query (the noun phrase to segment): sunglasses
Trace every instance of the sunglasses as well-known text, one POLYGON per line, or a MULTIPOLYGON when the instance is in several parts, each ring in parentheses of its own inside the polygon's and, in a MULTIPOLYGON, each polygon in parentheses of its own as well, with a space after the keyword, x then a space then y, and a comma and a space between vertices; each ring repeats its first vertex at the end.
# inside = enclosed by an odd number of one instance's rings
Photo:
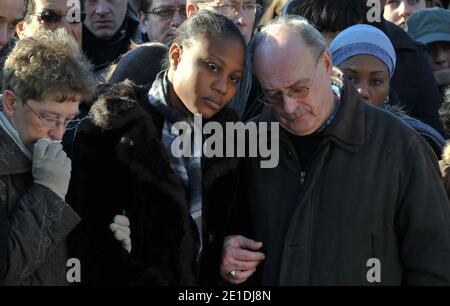
POLYGON ((62 19, 62 18, 66 17, 68 23, 80 23, 85 21, 86 15, 83 11, 82 13, 81 11, 80 18, 76 18, 73 16, 67 16, 67 14, 63 14, 59 12, 50 9, 46 9, 38 13, 32 14, 32 16, 38 16, 38 19, 40 22, 52 24, 60 23, 62 19))

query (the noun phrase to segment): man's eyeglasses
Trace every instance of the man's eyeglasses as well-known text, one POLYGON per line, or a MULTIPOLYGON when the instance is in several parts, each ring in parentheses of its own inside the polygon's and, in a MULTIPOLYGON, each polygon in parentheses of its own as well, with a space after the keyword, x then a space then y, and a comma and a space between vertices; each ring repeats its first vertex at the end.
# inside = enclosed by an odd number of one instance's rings
POLYGON ((156 8, 150 11, 144 13, 155 15, 154 16, 157 18, 162 20, 165 19, 172 19, 175 14, 175 12, 179 12, 177 13, 182 17, 186 18, 187 17, 186 12, 186 8, 185 6, 181 6, 178 8, 169 8, 171 7, 163 8, 156 8))
POLYGON ((67 16, 67 13, 63 14, 60 12, 55 11, 50 9, 45 9, 39 13, 31 14, 33 16, 37 16, 39 21, 45 23, 52 24, 56 24, 61 22, 62 18, 67 18, 68 23, 83 23, 86 17, 86 14, 82 12, 80 14, 80 18, 78 18, 78 19, 73 16, 67 16))
POLYGON ((262 12, 262 6, 256 3, 252 3, 242 4, 238 2, 227 2, 221 3, 219 2, 215 4, 209 3, 197 3, 198 6, 204 5, 208 6, 213 7, 221 14, 227 17, 233 18, 239 14, 241 7, 243 10, 243 15, 246 17, 252 16, 259 17, 262 12))
MULTIPOLYGON (((315 68, 309 83, 307 86, 294 86, 288 89, 286 95, 292 99, 300 99, 308 96, 311 87, 313 83, 319 66, 318 63, 323 53, 323 51, 319 56, 315 63, 315 68)), ((270 94, 263 92, 258 98, 259 101, 266 105, 271 106, 278 106, 283 104, 284 98, 284 92, 279 92, 274 94, 270 94)))
POLYGON ((34 114, 35 114, 37 118, 41 121, 42 125, 50 129, 56 129, 60 127, 61 125, 67 130, 71 130, 75 128, 79 124, 80 120, 78 119, 66 119, 65 121, 61 121, 57 119, 43 116, 36 111, 27 103, 23 104, 34 114))

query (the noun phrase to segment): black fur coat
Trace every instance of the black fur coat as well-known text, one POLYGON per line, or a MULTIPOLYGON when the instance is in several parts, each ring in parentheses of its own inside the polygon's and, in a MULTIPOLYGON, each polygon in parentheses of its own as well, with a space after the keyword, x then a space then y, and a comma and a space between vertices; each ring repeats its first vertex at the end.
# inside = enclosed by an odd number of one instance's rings
MULTIPOLYGON (((206 158, 203 169, 203 252, 197 265, 197 258, 199 242, 198 232, 188 210, 189 205, 180 182, 170 167, 169 157, 161 141, 162 128, 164 119, 147 103, 147 93, 127 82, 115 85, 94 104, 89 115, 79 126, 75 140, 72 160, 73 169, 68 201, 82 217, 82 221, 71 235, 69 241, 71 256, 81 259, 83 284, 126 285, 130 284, 159 285, 190 285, 195 284, 212 285, 218 283, 221 250, 235 196, 240 161, 236 158, 206 158), (128 255, 114 238, 108 227, 114 216, 124 212, 129 217, 131 224, 132 252, 128 255)), ((237 115, 226 107, 211 119, 221 123, 237 121, 237 115)))

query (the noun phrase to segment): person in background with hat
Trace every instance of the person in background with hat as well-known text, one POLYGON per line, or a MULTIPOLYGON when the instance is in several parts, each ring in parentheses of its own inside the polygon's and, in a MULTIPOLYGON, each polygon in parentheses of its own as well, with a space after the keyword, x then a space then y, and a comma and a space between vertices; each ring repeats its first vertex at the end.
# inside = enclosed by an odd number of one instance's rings
POLYGON ((428 143, 433 149, 438 159, 441 157, 442 150, 445 145, 445 139, 434 129, 430 126, 416 119, 409 116, 403 111, 401 107, 388 105, 388 95, 390 88, 390 81, 395 70, 396 60, 396 56, 394 48, 388 37, 379 29, 370 25, 359 24, 348 28, 341 32, 331 41, 330 48, 334 65, 338 66, 342 70, 345 77, 352 81, 361 97, 368 102, 391 111, 398 116, 408 125, 416 130, 428 143))
POLYGON ((409 19, 407 23, 408 33, 417 41, 426 45, 428 49, 428 56, 436 81, 440 88, 442 95, 446 87, 450 86, 450 11, 439 8, 432 8, 420 11, 409 19))

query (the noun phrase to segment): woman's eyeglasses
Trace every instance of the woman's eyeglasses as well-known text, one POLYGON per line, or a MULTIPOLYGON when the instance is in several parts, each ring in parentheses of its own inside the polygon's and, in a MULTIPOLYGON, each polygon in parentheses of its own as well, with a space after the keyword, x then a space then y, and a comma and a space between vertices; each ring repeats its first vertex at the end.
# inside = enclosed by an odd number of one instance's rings
POLYGON ((80 120, 78 119, 67 119, 63 121, 62 121, 58 119, 47 117, 40 114, 36 111, 27 103, 23 104, 41 121, 41 122, 44 126, 50 129, 56 129, 62 126, 67 130, 71 130, 75 128, 79 124, 80 120))

